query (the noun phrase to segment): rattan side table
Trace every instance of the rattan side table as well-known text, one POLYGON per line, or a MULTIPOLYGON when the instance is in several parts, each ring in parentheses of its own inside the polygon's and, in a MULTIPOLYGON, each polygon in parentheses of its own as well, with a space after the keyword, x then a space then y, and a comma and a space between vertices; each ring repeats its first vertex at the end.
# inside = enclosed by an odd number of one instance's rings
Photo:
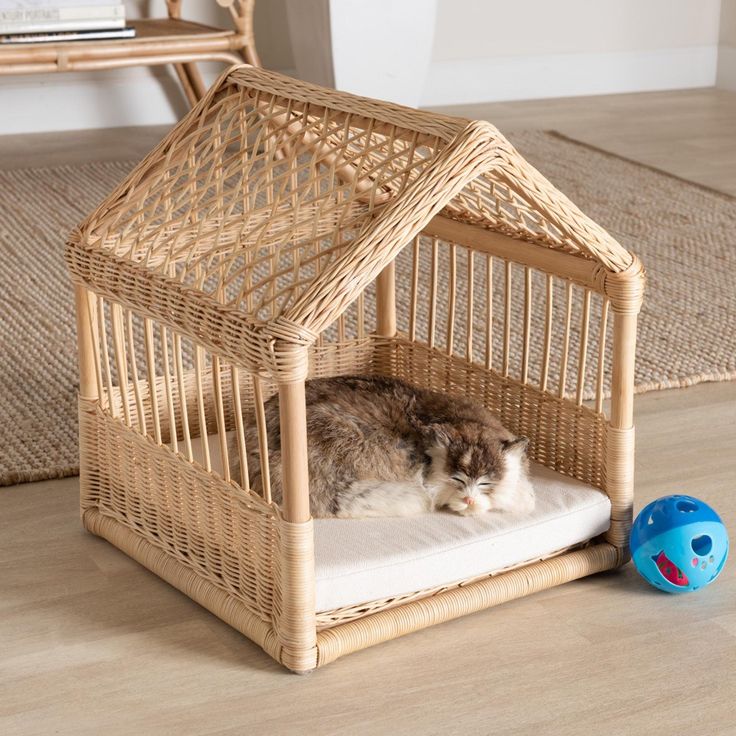
POLYGON ((221 29, 187 21, 181 18, 182 0, 166 0, 168 18, 132 20, 129 24, 137 29, 134 39, 23 44, 0 46, 0 75, 100 70, 137 66, 173 65, 189 103, 193 105, 204 96, 206 88, 196 64, 203 61, 220 61, 229 64, 240 64, 244 60, 251 65, 260 66, 254 38, 253 21, 254 0, 217 0, 219 5, 229 8, 233 23, 233 30, 221 29))

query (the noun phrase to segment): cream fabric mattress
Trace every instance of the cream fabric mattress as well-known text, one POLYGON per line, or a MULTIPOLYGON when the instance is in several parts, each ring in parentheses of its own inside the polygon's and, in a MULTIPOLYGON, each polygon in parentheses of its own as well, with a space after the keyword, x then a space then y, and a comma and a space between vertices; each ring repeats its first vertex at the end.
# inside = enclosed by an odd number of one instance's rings
MULTIPOLYGON (((566 547, 583 542, 609 529, 611 508, 608 497, 597 489, 533 463, 530 468, 536 499, 535 510, 529 515, 490 512, 480 517, 463 517, 447 512, 432 513, 416 517, 355 520, 319 519, 314 520, 315 549, 316 609, 321 612, 415 592, 461 581, 529 561, 538 560, 566 547)), ((218 437, 209 438, 213 470, 220 472, 218 437)), ((201 440, 193 440, 196 461, 201 459, 201 440)))

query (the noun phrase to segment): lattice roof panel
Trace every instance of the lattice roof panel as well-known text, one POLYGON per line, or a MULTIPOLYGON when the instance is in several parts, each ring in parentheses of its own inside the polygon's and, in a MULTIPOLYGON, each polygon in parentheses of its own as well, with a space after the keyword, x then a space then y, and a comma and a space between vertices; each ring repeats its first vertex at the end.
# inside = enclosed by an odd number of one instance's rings
MULTIPOLYGON (((328 326, 422 228, 438 214, 598 262, 606 269, 619 272, 631 263, 631 255, 572 204, 518 154, 493 126, 414 110, 316 87, 262 69, 239 67, 224 74, 207 95, 81 226, 74 242, 98 263, 123 264, 155 281, 175 284, 180 293, 195 291, 230 312, 241 314, 256 331, 277 323, 293 325, 312 335, 328 326)), ((93 281, 89 271, 79 276, 93 281)))

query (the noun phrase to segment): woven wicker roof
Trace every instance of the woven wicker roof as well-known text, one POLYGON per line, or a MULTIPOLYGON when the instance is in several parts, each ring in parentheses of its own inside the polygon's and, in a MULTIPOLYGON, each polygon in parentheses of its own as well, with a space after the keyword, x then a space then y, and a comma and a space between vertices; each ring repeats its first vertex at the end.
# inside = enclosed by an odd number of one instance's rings
POLYGON ((117 291, 101 274, 115 269, 173 287, 179 295, 195 292, 221 310, 235 311, 257 331, 296 331, 307 341, 332 322, 423 227, 438 214, 594 261, 609 271, 625 270, 633 257, 530 166, 492 125, 422 112, 316 87, 268 71, 244 66, 226 72, 206 96, 80 227, 71 245, 96 265, 93 269, 70 257, 71 270, 100 291, 117 291))

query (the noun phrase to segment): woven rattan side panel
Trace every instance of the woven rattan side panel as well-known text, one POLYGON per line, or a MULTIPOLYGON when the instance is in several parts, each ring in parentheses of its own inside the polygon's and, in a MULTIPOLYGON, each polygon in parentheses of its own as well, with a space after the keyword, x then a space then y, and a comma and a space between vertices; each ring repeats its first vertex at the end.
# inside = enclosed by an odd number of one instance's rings
MULTIPOLYGON (((105 538, 246 634, 289 668, 300 671, 313 668, 316 655, 314 626, 309 624, 313 574, 311 521, 287 524, 278 503, 272 502, 269 481, 262 480, 256 493, 250 481, 255 474, 268 478, 269 440, 263 424, 265 404, 279 387, 266 373, 254 374, 207 350, 201 342, 99 296, 81 299, 90 309, 79 321, 89 338, 88 398, 80 399, 82 513, 87 528, 105 538), (248 435, 247 449, 257 451, 255 464, 243 464, 247 427, 256 422, 258 438, 248 435), (233 471, 236 458, 241 458, 240 469, 233 471)), ((372 316, 366 317, 366 300, 372 314, 372 298, 361 299, 317 340, 309 355, 309 373, 314 376, 376 372, 372 316)))
POLYGON ((541 391, 535 387, 501 375, 465 360, 399 337, 392 344, 392 372, 399 377, 430 388, 475 398, 496 414, 511 431, 530 438, 529 452, 532 459, 550 468, 605 490, 604 458, 607 423, 604 416, 586 407, 541 391))
POLYGON ((123 525, 241 603, 259 619, 277 629, 280 591, 279 568, 280 547, 279 522, 273 508, 193 464, 185 462, 167 447, 156 445, 88 402, 83 402, 80 413, 82 452, 84 458, 82 511, 92 508, 123 525))

